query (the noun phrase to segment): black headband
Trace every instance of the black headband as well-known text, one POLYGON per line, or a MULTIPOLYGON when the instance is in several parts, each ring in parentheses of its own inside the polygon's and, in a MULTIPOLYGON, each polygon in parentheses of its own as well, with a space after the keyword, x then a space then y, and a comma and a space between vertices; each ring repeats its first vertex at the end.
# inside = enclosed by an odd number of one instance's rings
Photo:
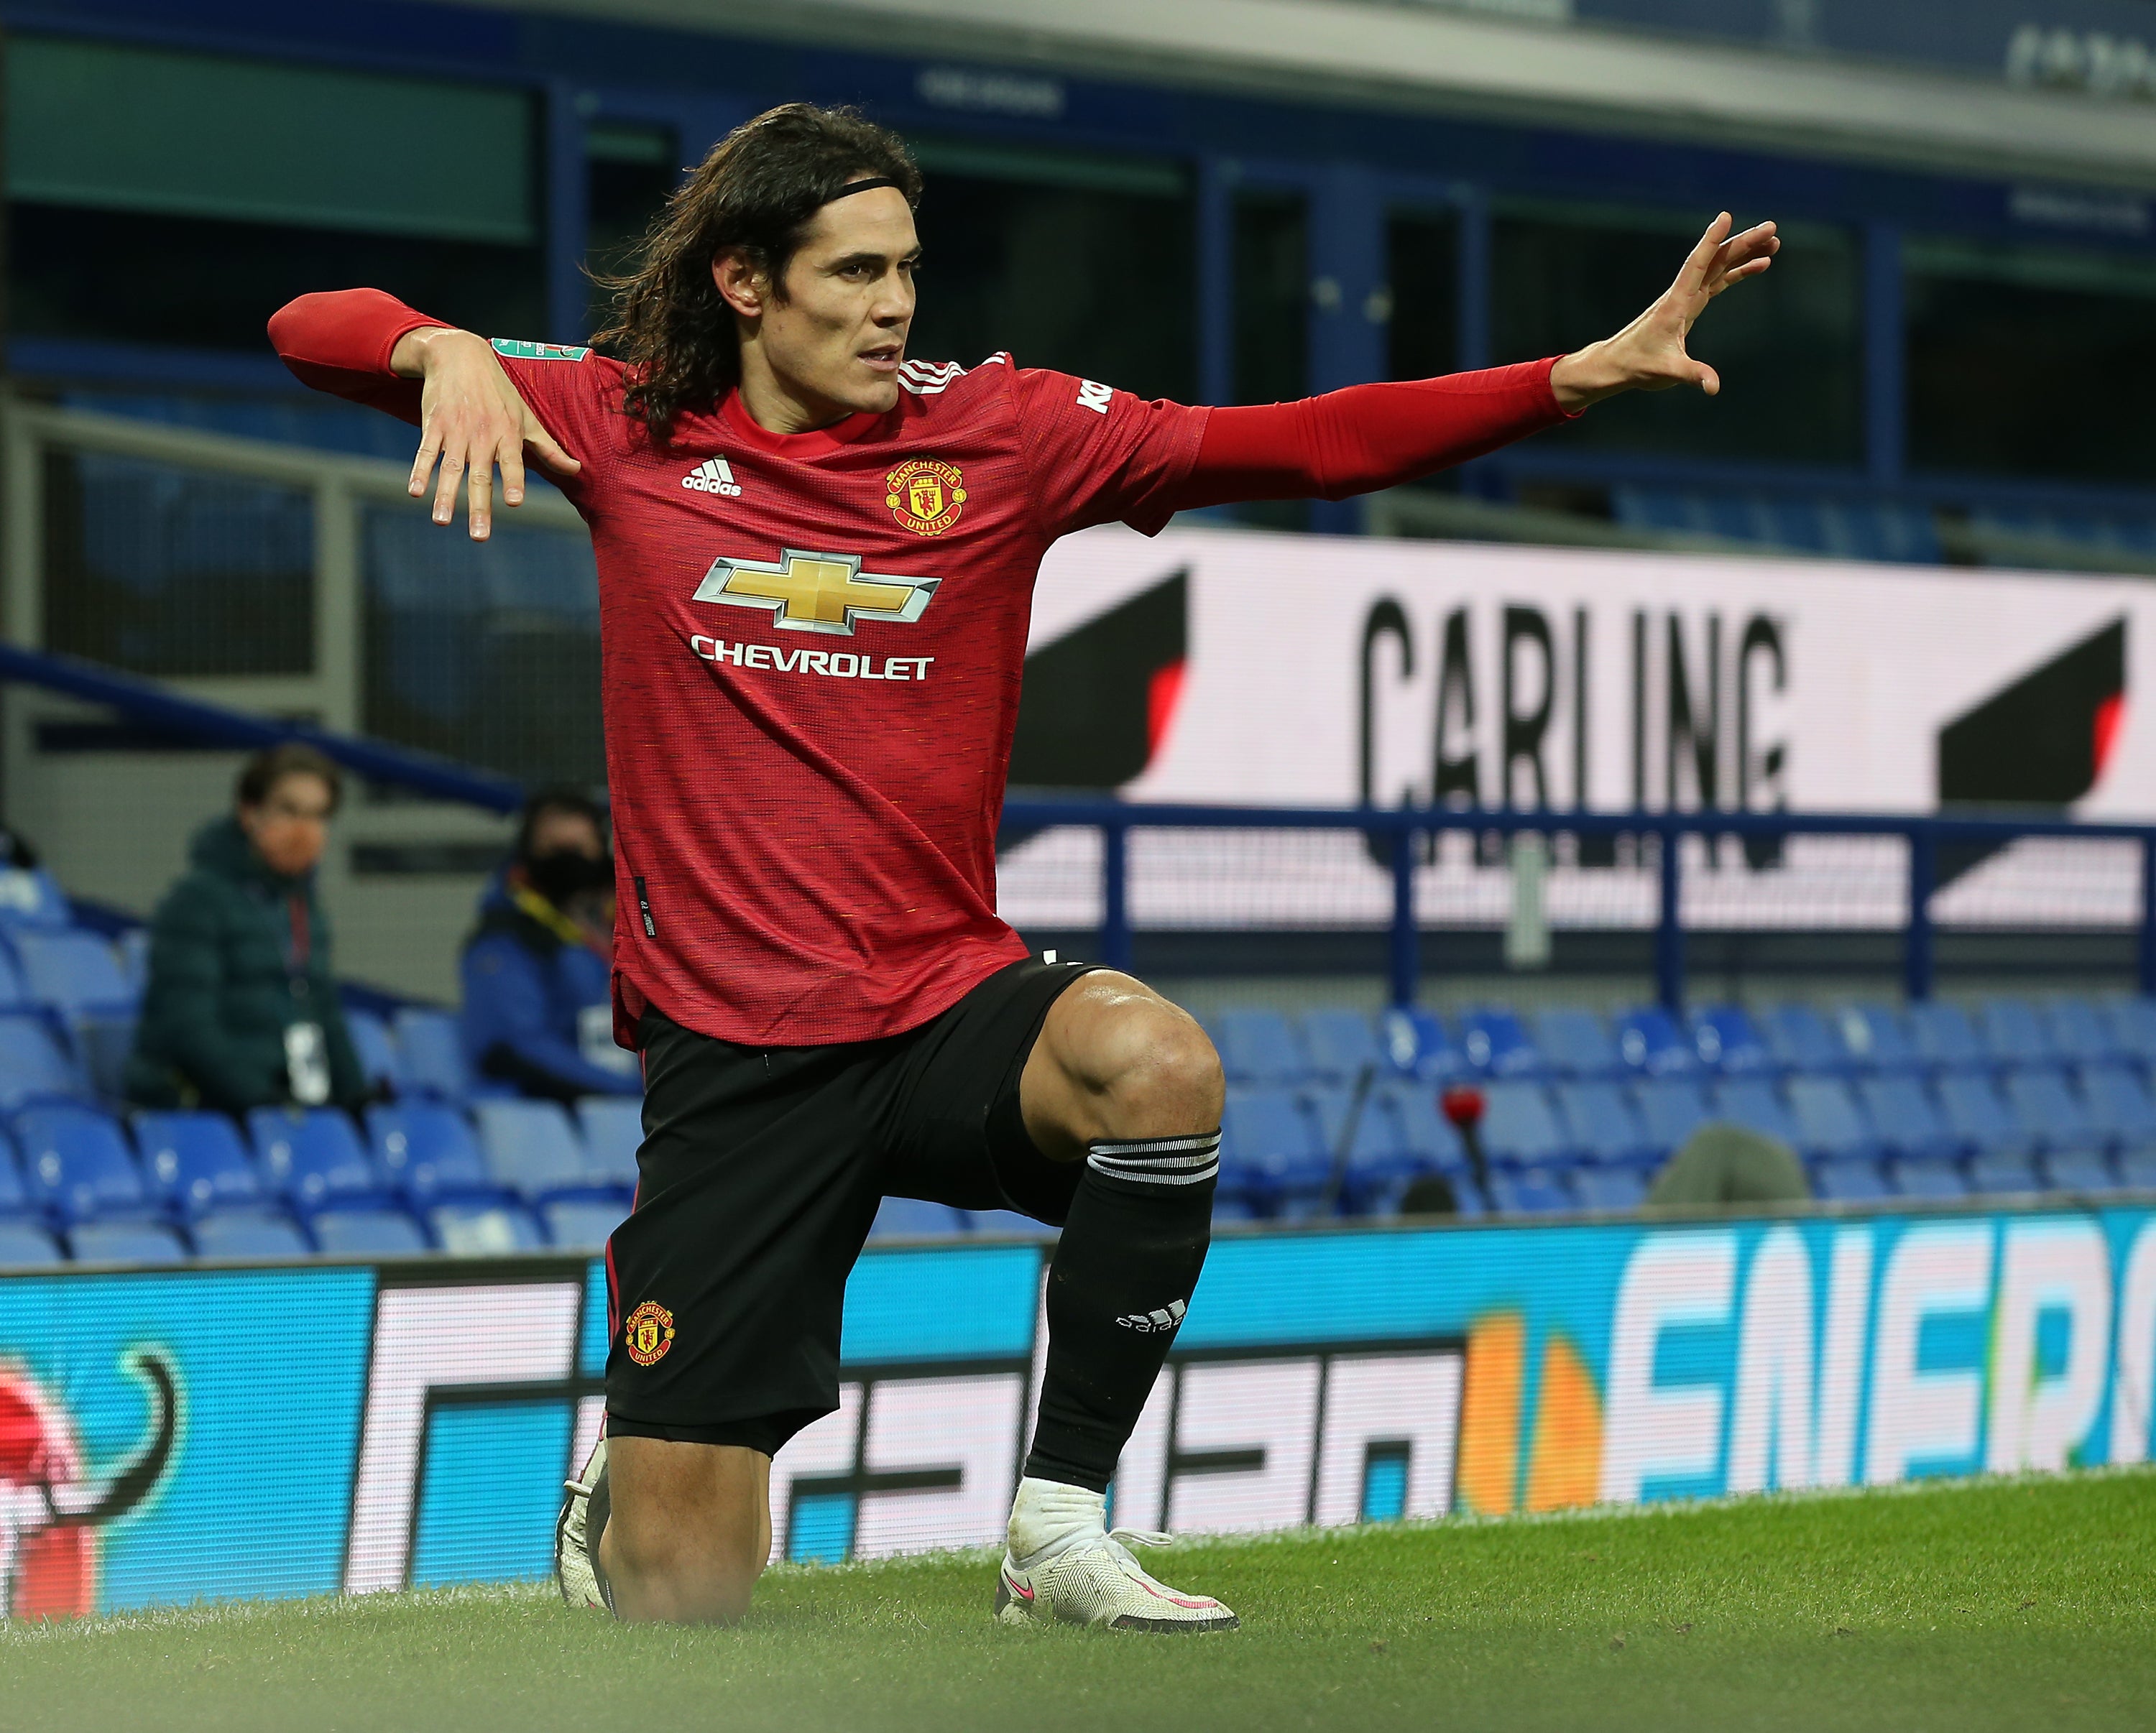
POLYGON ((896 180, 888 177, 875 177, 860 180, 847 183, 825 203, 835 202, 839 199, 867 191, 888 187, 902 189, 896 180))

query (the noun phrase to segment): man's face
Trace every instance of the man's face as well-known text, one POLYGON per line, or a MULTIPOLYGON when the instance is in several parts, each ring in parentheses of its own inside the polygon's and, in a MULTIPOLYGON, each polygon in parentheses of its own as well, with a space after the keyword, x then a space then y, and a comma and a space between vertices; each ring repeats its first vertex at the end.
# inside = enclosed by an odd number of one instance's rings
POLYGON ((598 828, 588 814, 570 809, 547 808, 536 814, 531 830, 530 855, 535 859, 552 854, 573 854, 592 860, 598 859, 604 851, 598 828))
POLYGON ((730 304, 752 321, 754 339, 773 376, 799 402, 839 414, 888 412, 898 400, 897 377, 915 305, 914 269, 920 251, 911 211, 897 189, 884 187, 836 199, 819 210, 784 274, 784 298, 773 294, 767 283, 748 274, 733 254, 715 263, 715 277, 730 304))
POLYGON ((297 771, 278 778, 259 805, 239 807, 239 820, 258 855, 275 874, 299 877, 319 863, 326 846, 326 828, 334 803, 330 787, 319 775, 297 771))

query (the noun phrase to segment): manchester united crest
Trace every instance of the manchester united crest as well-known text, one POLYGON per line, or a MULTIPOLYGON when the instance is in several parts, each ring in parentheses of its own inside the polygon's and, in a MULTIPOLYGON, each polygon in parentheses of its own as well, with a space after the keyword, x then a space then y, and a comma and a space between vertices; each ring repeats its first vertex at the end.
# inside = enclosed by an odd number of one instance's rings
POLYGON ((959 520, 968 497, 961 470, 952 464, 937 459, 919 459, 907 461, 892 470, 886 477, 886 505, 900 525, 919 536, 941 536, 959 520))
POLYGON ((638 1305, 628 1318, 624 1333, 624 1345, 631 1360, 639 1366, 649 1366, 665 1356, 675 1335, 672 1312, 654 1301, 647 1300, 638 1305))

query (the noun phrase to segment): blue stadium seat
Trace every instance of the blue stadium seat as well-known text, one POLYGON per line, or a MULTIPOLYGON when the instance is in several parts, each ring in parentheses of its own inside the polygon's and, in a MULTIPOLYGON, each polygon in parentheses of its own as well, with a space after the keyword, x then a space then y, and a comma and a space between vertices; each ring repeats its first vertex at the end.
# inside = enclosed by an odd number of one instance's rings
POLYGON ((1620 1085, 1612 1082, 1563 1082, 1553 1086, 1561 1121, 1571 1148, 1589 1161, 1608 1166, 1641 1165, 1653 1160, 1656 1152, 1645 1126, 1620 1085))
POLYGON ((345 1021, 362 1072, 371 1084, 397 1090, 402 1083, 400 1062, 393 1038, 386 1022, 372 1013, 347 1006, 345 1009, 345 1021))
POLYGON ((38 930, 64 929, 71 925, 74 915, 67 899, 49 871, 41 869, 10 868, 0 870, 0 926, 18 937, 38 930))
POLYGON ((490 1203, 461 1202, 437 1204, 425 1213, 432 1237, 444 1253, 459 1256, 492 1255, 531 1252, 543 1248, 547 1239, 536 1218, 521 1204, 504 1202, 490 1203))
POLYGON ((1221 1187, 1264 1202, 1289 1192, 1305 1192, 1324 1182, 1330 1161, 1318 1140, 1317 1128, 1301 1103, 1288 1090, 1275 1089, 1230 1089, 1224 1108, 1221 1187))
POLYGON ((1645 1202, 1648 1187, 1647 1177, 1635 1167, 1582 1167, 1572 1171, 1571 1182, 1581 1207, 1593 1210, 1617 1211, 1635 1209, 1645 1202))
POLYGON ((1286 1015, 1265 1007, 1240 1007, 1224 1011, 1212 1020, 1212 1031, 1228 1080, 1236 1083, 1269 1085, 1294 1084, 1306 1079, 1312 1068, 1296 1033, 1286 1015))
POLYGON ((2115 1051, 2146 1069, 2156 1068, 2156 1000, 2143 997, 2122 997, 2104 1002, 2100 1008, 2109 1027, 2115 1051))
POLYGON ((1635 1074, 1655 1076, 1688 1074, 1701 1069, 1698 1055, 1688 1035, 1664 1009, 1652 1006, 1637 1007, 1619 1017, 1616 1033, 1619 1049, 1625 1065, 1635 1074))
POLYGON ((1601 1017, 1584 1008, 1568 1007, 1544 1010, 1533 1019, 1533 1038, 1550 1071, 1559 1077, 1578 1079, 1613 1079, 1624 1074, 1626 1069, 1611 1032, 1601 1017))
POLYGON ((2156 1151, 2135 1151, 2118 1156, 2115 1165, 2122 1187, 2129 1190, 2156 1192, 2156 1151))
POLYGON ((1380 1019, 1379 1032, 1383 1052, 1399 1074, 1425 1082, 1440 1084, 1458 1079, 1471 1069, 1466 1059, 1436 1014, 1419 1007, 1388 1010, 1380 1019))
POLYGON ((89 1099, 91 1092, 86 1079, 58 1038, 53 1026, 39 1013, 0 1014, 0 1113, 11 1113, 34 1102, 89 1099))
POLYGON ((486 1169, 495 1183, 536 1203, 553 1194, 591 1189, 593 1183, 579 1139, 565 1110, 555 1101, 530 1100, 482 1100, 474 1105, 479 1141, 486 1169))
POLYGON ((114 949, 122 970, 138 1000, 147 986, 151 935, 147 925, 135 925, 124 930, 114 941, 114 949))
POLYGON ((175 1231, 165 1224, 146 1222, 93 1222, 79 1224, 69 1230, 69 1238, 74 1260, 79 1263, 138 1264, 162 1264, 181 1261, 189 1254, 175 1231))
POLYGON ((1311 1012, 1304 1019, 1305 1034, 1313 1073, 1320 1080, 1351 1085, 1367 1068, 1375 1078, 1384 1075, 1390 1065, 1369 1018, 1360 1012, 1342 1007, 1327 1007, 1311 1012))
POLYGON ((593 1096, 581 1100, 575 1109, 585 1146, 587 1171, 597 1179, 625 1192, 633 1192, 639 1179, 637 1156, 643 1136, 641 1099, 593 1096))
POLYGON ((1563 1172, 1556 1170, 1532 1168, 1493 1172, 1491 1177, 1491 1203, 1497 1213, 1507 1215, 1532 1215, 1568 1211, 1578 1207, 1563 1172))
POLYGON ((403 1084, 411 1092, 454 1101, 463 1101, 473 1094, 472 1080, 463 1050, 461 1033, 455 1018, 445 1013, 408 1006, 397 1013, 394 1028, 403 1084))
POLYGON ((561 1250, 597 1253, 603 1248, 609 1236, 628 1213, 625 1205, 613 1199, 564 1198, 543 1205, 539 1213, 552 1244, 561 1250))
POLYGON ((2085 1067, 2081 1073, 2083 1098, 2090 1111, 2092 1125, 2114 1151, 2142 1147, 2156 1147, 2156 1105, 2138 1075, 2123 1064, 2101 1064, 2085 1067))
POLYGON ((0 1268, 44 1266, 64 1261, 61 1248, 43 1228, 23 1221, 0 1220, 0 1268))
POLYGON ((2025 1154, 2007 1151, 1982 1153, 1970 1160, 1967 1169, 1968 1191, 1980 1196, 2019 1195, 2044 1189, 2034 1161, 2025 1154))
POLYGON ((2063 1074, 2048 1064, 2018 1068, 2008 1072, 2003 1080, 2004 1095, 2013 1123, 2030 1147, 2047 1151, 2080 1149, 2101 1151, 2107 1142, 2081 1095, 2069 1088, 2063 1074))
POLYGON ((1390 1091, 1391 1105, 1400 1128, 1404 1151, 1423 1167, 1452 1173, 1464 1172, 1468 1163, 1457 1132, 1440 1112, 1435 1088, 1406 1085, 1390 1091))
POLYGON ((891 1197, 883 1199, 870 1230, 870 1238, 952 1237, 965 1232, 965 1223, 961 1213, 946 1205, 919 1200, 891 1197))
POLYGON ((263 1172, 272 1187, 306 1212, 328 1207, 357 1209, 385 1201, 383 1183, 369 1160, 352 1120, 336 1109, 318 1108, 299 1112, 277 1108, 259 1108, 248 1114, 248 1129, 263 1172))
POLYGON ((1543 1087, 1537 1083, 1516 1081, 1491 1084, 1486 1090, 1486 1107, 1481 1129, 1484 1150, 1490 1162, 1523 1169, 1564 1165, 1574 1153, 1543 1087))
POLYGON ((1646 1137, 1659 1155, 1666 1156, 1683 1144, 1711 1115, 1702 1084, 1689 1076, 1642 1079, 1634 1088, 1646 1137))
POLYGON ((198 1256, 208 1259, 299 1259, 311 1256, 311 1248, 295 1223, 288 1218, 261 1212, 218 1213, 197 1219, 191 1227, 198 1256))
POLYGON ((1919 1001, 1908 1008, 1907 1018, 1912 1044, 1920 1063, 1934 1071, 1974 1071, 1987 1064, 1987 1055, 1969 1018, 1959 1006, 1935 999, 1919 1001))
POLYGON ((1988 1075, 1948 1072, 1938 1079, 1938 1095, 1944 1120, 1952 1133, 1978 1156, 1995 1153, 2015 1153, 2025 1157, 2035 1153, 2038 1143, 2015 1124, 1988 1075))
POLYGON ((1694 1049, 1702 1065, 1727 1073, 1736 1074, 1766 1070, 1773 1064, 1764 1037, 1741 1007, 1724 1006, 1705 1008, 1692 1016, 1690 1032, 1694 1049))
POLYGON ((452 1197, 497 1194, 501 1188, 487 1169, 469 1125, 456 1110, 439 1102, 416 1101, 372 1106, 366 1110, 366 1126, 375 1161, 390 1184, 416 1206, 452 1197))
POLYGON ((2102 1063, 2119 1057, 2116 1039, 2093 1004, 2080 996, 2060 996, 2044 1007, 2052 1050, 2062 1059, 2078 1064, 2102 1063))
POLYGON ((2105 1193, 2118 1188, 2118 1179, 2106 1158, 2092 1151, 2065 1151, 2046 1157, 2043 1165, 2051 1189, 2078 1193, 2105 1193))
POLYGON ((1880 1142, 1842 1079, 1801 1077, 1791 1078, 1787 1086, 1788 1103, 1799 1135, 1797 1148, 1810 1159, 1874 1159, 1880 1152, 1880 1142))
POLYGON ((1770 1083, 1763 1078, 1722 1079, 1713 1084, 1707 1096, 1712 1117, 1775 1139, 1796 1150, 1801 1147, 1804 1138, 1789 1110, 1770 1083))
POLYGON ((1891 1165, 1897 1191, 1905 1197, 1938 1200, 1958 1200, 1968 1195, 1969 1188, 1964 1182, 1960 1171, 1950 1162, 1928 1160, 1899 1161, 1891 1165))
POLYGON ((1216 1192, 1212 1211, 1214 1224, 1253 1223, 1264 1219, 1255 1202, 1244 1196, 1216 1192))
POLYGON ((1835 1015, 1834 1024, 1851 1066, 1869 1074, 1918 1070, 1922 1065, 1907 1028, 1900 1014, 1887 1005, 1869 1002, 1845 1006, 1835 1015))
POLYGON ((2000 995, 1987 997, 1979 1007, 1978 1026, 1985 1057, 1994 1066, 2023 1065, 2045 1063, 2060 1057, 2053 1043, 2051 1028, 2029 1002, 2018 997, 2000 995))
POLYGON ((33 1008, 33 1001, 11 951, 0 944, 0 1012, 17 1012, 33 1008))
POLYGON ((1792 1002, 1777 1006, 1765 1014, 1762 1030, 1774 1067, 1785 1072, 1805 1072, 1829 1074, 1851 1069, 1851 1058, 1847 1046, 1813 1006, 1792 1002))
POLYGON ((1543 1059, 1515 1014, 1500 1007, 1486 1007, 1470 1012, 1460 1019, 1461 1049, 1472 1070, 1481 1076, 1501 1079, 1517 1079, 1543 1075, 1546 1069, 1543 1059))
MULTIPOLYGON (((1393 1110, 1389 1093, 1374 1088, 1368 1091, 1355 1123, 1352 1143, 1348 1151, 1347 1167, 1370 1172, 1402 1161, 1404 1152, 1399 1125, 1393 1110)), ((1306 1091, 1305 1100, 1317 1121, 1320 1143, 1330 1162, 1337 1160, 1354 1093, 1348 1088, 1322 1087, 1306 1091)))
POLYGON ((1856 1084, 1858 1096, 1881 1142, 1892 1156, 1903 1160, 1953 1161, 1968 1153, 1967 1146, 1949 1130, 1922 1081, 1913 1075, 1902 1074, 1861 1079, 1856 1084))
POLYGON ((1876 1163, 1863 1159, 1835 1159, 1813 1163, 1810 1171, 1817 1196, 1825 1200, 1837 1202, 1869 1202, 1892 1197, 1876 1163))
POLYGON ((194 1111, 142 1112, 133 1122, 136 1141, 143 1166, 157 1193, 177 1213, 190 1215, 254 1204, 264 1193, 260 1178, 231 1120, 218 1113, 194 1111))
POLYGON ((14 1129, 32 1191, 54 1214, 65 1221, 81 1221, 100 1217, 142 1217, 155 1213, 151 1197, 121 1126, 102 1113, 78 1105, 54 1105, 25 1109, 15 1120, 14 1129))
POLYGON ((403 1211, 390 1209, 331 1209, 315 1214, 309 1223, 320 1251, 325 1255, 353 1257, 389 1257, 427 1253, 430 1248, 419 1224, 403 1211))
POLYGON ((108 941, 97 935, 82 931, 18 932, 12 941, 31 999, 69 1018, 128 1017, 136 1010, 139 997, 108 941))

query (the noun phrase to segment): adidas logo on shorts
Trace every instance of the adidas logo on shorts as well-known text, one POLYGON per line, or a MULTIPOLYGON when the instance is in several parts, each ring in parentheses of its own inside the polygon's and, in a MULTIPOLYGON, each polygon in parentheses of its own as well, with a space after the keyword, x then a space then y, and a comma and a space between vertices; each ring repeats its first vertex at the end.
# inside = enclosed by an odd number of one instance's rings
POLYGON ((1118 1325, 1141 1333, 1161 1333, 1172 1331, 1178 1327, 1187 1312, 1186 1302, 1175 1299, 1164 1309, 1157 1309, 1147 1314, 1135 1314, 1119 1316, 1116 1320, 1118 1325))
POLYGON ((731 497, 738 497, 742 492, 742 486, 737 482, 726 460, 722 458, 713 458, 706 460, 682 479, 683 488, 731 497))

